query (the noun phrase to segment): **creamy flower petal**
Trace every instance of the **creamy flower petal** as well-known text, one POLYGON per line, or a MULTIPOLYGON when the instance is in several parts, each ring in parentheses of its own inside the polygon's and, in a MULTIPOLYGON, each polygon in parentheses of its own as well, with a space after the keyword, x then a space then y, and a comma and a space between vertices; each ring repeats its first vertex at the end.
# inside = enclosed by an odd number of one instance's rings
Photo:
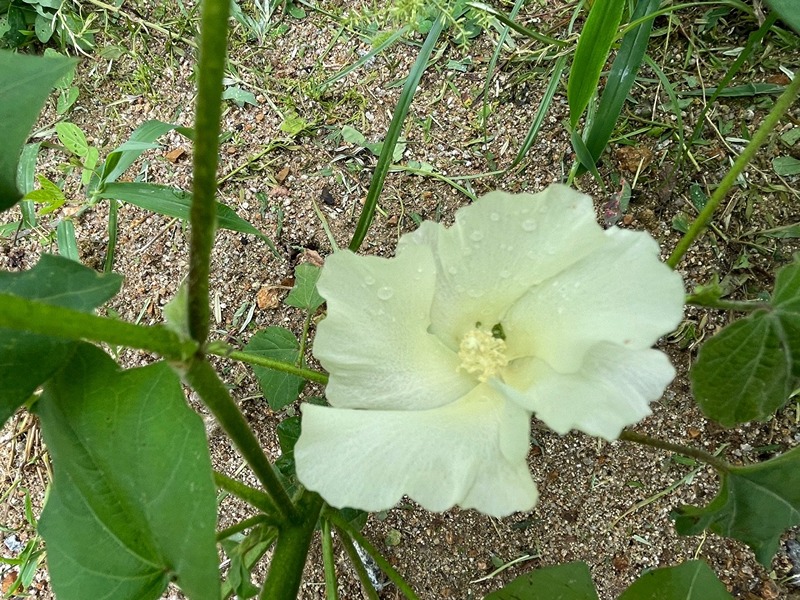
POLYGON ((610 440, 616 439, 623 428, 640 420, 650 414, 649 403, 659 398, 675 376, 675 371, 664 353, 651 349, 634 350, 607 343, 601 343, 591 348, 584 356, 584 363, 577 372, 568 374, 556 372, 545 361, 538 359, 519 359, 508 369, 504 382, 495 381, 494 386, 523 407, 534 412, 537 417, 560 435, 574 429, 610 440))
POLYGON ((652 346, 658 338, 676 327, 682 317, 684 294, 681 277, 660 261, 658 244, 647 234, 614 228, 606 231, 606 242, 580 261, 532 289, 511 307, 503 322, 509 358, 532 356, 545 360, 554 370, 566 373, 576 370, 584 360, 584 353, 599 342, 612 342, 631 349, 643 349, 652 346))
POLYGON ((474 386, 472 379, 458 369, 459 357, 427 331, 436 273, 429 248, 418 246, 407 248, 393 259, 356 255, 348 251, 337 252, 328 258, 317 285, 319 292, 327 301, 327 317, 318 325, 312 352, 330 374, 326 395, 332 405, 343 408, 387 408, 396 410, 433 408, 456 400, 474 386))
POLYGON ((488 328, 499 322, 511 305, 531 287, 555 275, 594 251, 604 240, 602 229, 597 225, 591 199, 565 186, 553 185, 540 193, 514 195, 502 192, 491 192, 473 204, 458 211, 454 225, 448 229, 434 222, 425 222, 416 232, 403 236, 399 246, 423 245, 431 247, 437 264, 436 292, 431 310, 431 328, 450 348, 457 348, 462 335, 479 321, 488 328))
POLYGON ((298 478, 308 488, 319 493, 330 505, 374 511, 390 509, 406 494, 430 511, 442 511, 456 505, 499 517, 518 511, 530 510, 538 497, 526 461, 529 445, 530 413, 507 401, 496 391, 482 384, 466 396, 449 405, 424 411, 370 411, 329 408, 306 404, 302 406, 302 431, 294 451, 298 478))

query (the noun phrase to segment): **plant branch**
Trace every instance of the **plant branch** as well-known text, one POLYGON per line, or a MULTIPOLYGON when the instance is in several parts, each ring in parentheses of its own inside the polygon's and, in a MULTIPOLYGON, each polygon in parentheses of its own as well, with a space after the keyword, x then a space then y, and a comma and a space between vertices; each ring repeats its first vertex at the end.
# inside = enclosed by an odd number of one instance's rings
POLYGON ((244 351, 237 351, 222 342, 212 342, 207 349, 207 353, 240 361, 246 363, 271 369, 300 377, 323 385, 328 382, 328 376, 324 373, 292 364, 272 359, 244 351))
POLYGON ((688 294, 685 299, 685 303, 691 305, 717 309, 748 313, 763 309, 771 309, 771 304, 761 301, 740 301, 706 298, 701 294, 688 294))
POLYGON ((696 459, 711 466, 721 473, 728 473, 732 467, 729 463, 706 451, 681 445, 651 437, 628 430, 623 430, 618 439, 669 451, 678 454, 696 459))
POLYGON ((701 212, 692 224, 689 230, 681 239, 667 261, 668 265, 674 269, 693 243, 710 223, 713 214, 745 168, 750 162, 775 128, 782 117, 792 104, 800 91, 800 75, 796 75, 793 80, 786 88, 747 145, 744 150, 737 158, 730 170, 722 180, 701 212))
POLYGON ((227 528, 219 530, 216 534, 216 541, 219 542, 228 538, 247 529, 263 524, 271 526, 275 526, 275 524, 270 517, 264 514, 260 514, 255 516, 245 519, 227 528))
POLYGON ((187 382, 199 395, 201 399, 215 417, 222 428, 233 442, 271 498, 279 517, 285 520, 296 517, 295 508, 277 476, 273 467, 252 430, 225 386, 219 378, 215 370, 205 358, 196 357, 191 363, 184 375, 187 382))
POLYGON ((260 490, 253 488, 223 474, 214 470, 214 480, 215 484, 218 488, 230 493, 266 514, 272 516, 278 515, 280 512, 277 508, 269 495, 260 490))
POLYGON ((162 325, 148 326, 139 325, 28 299, 11 294, 0 293, 0 328, 67 339, 89 341, 129 347, 155 353, 171 361, 185 361, 195 353, 198 347, 196 342, 180 338, 178 334, 162 325))
POLYGON ((227 41, 227 23, 230 4, 229 0, 203 0, 202 5, 198 74, 198 91, 196 112, 193 171, 193 197, 190 214, 191 230, 188 287, 188 312, 189 330, 192 336, 202 347, 205 343, 209 332, 210 309, 209 302, 209 284, 210 260, 216 225, 216 210, 215 205, 221 108, 221 100, 227 41))

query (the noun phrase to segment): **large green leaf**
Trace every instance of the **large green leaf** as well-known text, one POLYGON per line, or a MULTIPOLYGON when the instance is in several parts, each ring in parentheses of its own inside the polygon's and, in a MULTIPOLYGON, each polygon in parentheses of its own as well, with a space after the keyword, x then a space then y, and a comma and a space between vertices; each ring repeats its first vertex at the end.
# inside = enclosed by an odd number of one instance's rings
POLYGON ((782 20, 800 35, 800 3, 796 0, 765 0, 766 4, 779 15, 782 20))
MULTIPOLYGON (((30 271, 16 273, 0 272, 0 292, 40 301, 45 303, 89 312, 115 295, 120 289, 122 278, 114 274, 101 274, 67 258, 45 254, 30 271)), ((4 423, 29 396, 69 359, 75 345, 72 341, 0 328, 0 423, 4 423)))
MULTIPOLYGON (((267 358, 292 364, 297 361, 299 354, 299 342, 291 331, 281 327, 268 327, 255 334, 245 348, 247 352, 267 358)), ((305 380, 297 376, 259 366, 253 365, 253 369, 269 406, 274 410, 278 410, 297 399, 305 384, 305 380)))
POLYGON ((203 422, 185 403, 179 378, 164 362, 124 371, 98 347, 81 343, 70 362, 47 385, 36 407, 54 467, 53 484, 39 526, 47 544, 48 568, 58 600, 84 600, 88 598, 112 598, 116 600, 145 600, 159 598, 170 581, 177 583, 191 600, 219 600, 220 592, 215 535, 216 513, 215 490, 203 422))
POLYGON ((621 21, 625 0, 595 0, 580 35, 568 80, 567 91, 571 127, 575 127, 597 88, 601 72, 607 60, 612 44, 617 36, 617 29, 621 21))
POLYGON ((758 310, 725 328, 702 346, 697 361, 690 373, 694 396, 705 414, 725 426, 730 426, 756 419, 765 420, 788 401, 790 393, 800 384, 800 261, 779 270, 773 300, 767 308, 758 310))
POLYGON ((15 54, 9 51, 0 50, 0 121, 3 131, 3 142, 0 146, 0 211, 8 209, 20 199, 21 195, 16 185, 17 165, 25 141, 50 91, 57 81, 75 65, 75 60, 62 57, 38 57, 15 54))
MULTIPOLYGON (((192 195, 179 189, 161 185, 135 182, 125 182, 121 183, 109 183, 96 193, 94 197, 120 200, 159 214, 184 220, 189 220, 192 195)), ((248 222, 237 215, 235 211, 222 203, 216 202, 217 226, 242 233, 254 235, 264 240, 277 256, 277 251, 271 239, 253 226, 248 222)))
POLYGON ((742 541, 752 548, 760 563, 768 567, 779 545, 779 538, 785 530, 800 523, 800 448, 796 448, 766 462, 749 466, 731 468, 729 472, 721 474, 721 487, 717 496, 705 507, 683 506, 673 512, 677 531, 683 535, 692 535, 707 530, 742 541))
POLYGON ((597 600, 598 598, 588 567, 585 562, 573 562, 543 568, 535 570, 518 577, 506 585, 503 589, 490 593, 484 600, 597 600))
POLYGON ((731 596, 706 563, 700 560, 689 560, 678 566, 655 569, 644 574, 636 581, 620 596, 618 600, 733 600, 731 596))
MULTIPOLYGON (((592 165, 583 165, 583 169, 590 169, 599 159, 611 136, 628 94, 634 82, 646 51, 653 25, 653 19, 649 19, 625 34, 613 63, 600 99, 598 109, 590 129, 584 136, 585 144, 592 157, 592 165)), ((639 0, 630 19, 634 21, 647 16, 658 10, 661 0, 639 0)))
POLYGON ((316 311, 325 301, 319 294, 317 290, 316 285, 321 273, 321 269, 308 263, 302 263, 295 268, 295 284, 286 299, 286 304, 307 310, 311 312, 316 311))

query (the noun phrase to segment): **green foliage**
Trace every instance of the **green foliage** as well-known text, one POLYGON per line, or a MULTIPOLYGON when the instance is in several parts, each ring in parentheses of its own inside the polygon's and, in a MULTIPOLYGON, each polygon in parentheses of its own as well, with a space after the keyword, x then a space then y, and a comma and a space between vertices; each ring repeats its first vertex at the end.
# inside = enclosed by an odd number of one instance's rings
POLYGON ((721 474, 721 487, 717 496, 706 507, 682 506, 673 513, 677 531, 683 535, 692 535, 706 530, 742 541, 751 547, 760 563, 768 568, 779 545, 779 538, 785 530, 800 523, 800 447, 763 463, 741 467, 733 467, 721 474))
MULTIPOLYGON (((6 293, 52 305, 60 306, 86 312, 90 312, 115 295, 121 286, 122 278, 116 274, 103 275, 66 258, 44 254, 32 270, 19 273, 0 272, 0 292, 6 293)), ((4 423, 32 394, 69 360, 78 342, 31 333, 0 329, 0 423, 4 423)))
POLYGON ((583 562, 578 561, 537 569, 518 577, 509 583, 502 589, 488 595, 484 600, 597 600, 598 596, 595 589, 588 566, 583 562))
POLYGON ((690 371, 693 392, 700 407, 706 415, 728 427, 755 419, 765 420, 786 403, 791 393, 800 384, 800 260, 778 271, 774 295, 769 305, 728 326, 702 346, 696 363, 690 371))
POLYGON ((700 560, 690 560, 678 566, 661 568, 646 572, 620 596, 618 600, 732 600, 732 596, 727 591, 725 587, 716 577, 706 563, 700 560))
POLYGON ((0 48, 16 49, 37 42, 44 44, 52 41, 53 36, 60 47, 71 46, 86 51, 94 47, 94 33, 91 29, 91 18, 84 20, 79 12, 80 6, 69 0, 10 0, 0 3, 0 48))
POLYGON ((321 272, 320 268, 308 263, 304 263, 297 266, 295 270, 295 284, 286 299, 286 304, 313 312, 323 304, 324 300, 317 291, 316 284, 321 272))
MULTIPOLYGON (((296 364, 299 358, 300 345, 293 333, 287 329, 280 327, 268 327, 254 335, 244 349, 249 353, 282 362, 296 364)), ((297 399, 305 383, 303 379, 297 376, 254 365, 253 369, 269 406, 274 410, 279 410, 297 399)))
POLYGON ((788 25, 795 30, 796 33, 800 34, 800 4, 795 0, 765 0, 766 4, 779 15, 782 20, 788 25))
POLYGON ((47 385, 36 407, 54 467, 54 481, 39 525, 46 542, 54 591, 60 600, 106 597, 110 589, 117 598, 155 599, 159 597, 172 580, 193 600, 216 600, 220 599, 214 531, 216 520, 215 492, 203 421, 186 405, 179 377, 163 362, 123 372, 99 347, 80 343, 70 360, 47 385))
POLYGON ((44 58, 23 56, 0 50, 0 121, 3 125, 4 142, 0 151, 0 212, 14 205, 21 198, 16 184, 17 166, 22 148, 31 129, 50 91, 57 81, 75 66, 75 60, 63 58, 44 58))

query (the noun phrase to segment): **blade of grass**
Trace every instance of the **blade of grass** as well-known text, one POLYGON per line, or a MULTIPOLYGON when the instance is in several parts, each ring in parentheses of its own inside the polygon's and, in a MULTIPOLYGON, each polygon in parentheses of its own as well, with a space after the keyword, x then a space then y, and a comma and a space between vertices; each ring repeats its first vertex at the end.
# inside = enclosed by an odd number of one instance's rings
POLYGON ((566 64, 567 55, 560 55, 553 67, 553 72, 550 81, 538 108, 533 121, 523 142, 514 160, 508 169, 511 169, 520 164, 535 141, 545 117, 550 107, 566 64))
POLYGON ((676 118, 676 127, 679 143, 679 148, 683 151, 686 147, 685 137, 683 123, 682 113, 674 87, 659 66, 648 56, 648 55, 644 55, 644 60, 648 66, 652 69, 661 83, 670 100, 671 109, 676 118))
POLYGON ((59 254, 74 261, 79 262, 77 243, 75 233, 74 224, 71 219, 63 219, 58 222, 56 230, 56 238, 59 254))
POLYGON ((622 16, 626 0, 595 0, 580 35, 568 80, 567 91, 571 125, 574 129, 596 90, 602 69, 605 64, 612 45, 617 36, 617 32, 622 16))
POLYGON ((378 199, 383 189, 386 177, 393 160, 394 149, 402 131, 403 124, 408 113, 415 92, 427 65, 428 60, 443 29, 447 17, 441 12, 430 30, 415 62, 407 78, 396 107, 379 157, 370 184, 364 206, 361 213, 349 248, 354 252, 358 250, 365 237, 373 219, 378 199))
POLYGON ((563 47, 570 46, 572 42, 564 40, 556 39, 525 27, 514 21, 516 6, 512 12, 510 18, 503 13, 491 6, 481 2, 467 2, 467 6, 480 10, 495 17, 498 21, 507 27, 527 37, 541 42, 545 44, 563 47))
MULTIPOLYGON (((583 138, 594 165, 598 161, 612 134, 628 94, 634 82, 647 48, 654 20, 650 19, 641 23, 637 28, 630 31, 624 36, 619 50, 614 60, 601 96, 596 116, 590 129, 584 133, 583 138)), ((637 19, 651 14, 660 5, 660 0, 639 0, 631 18, 637 19)), ((578 175, 585 171, 589 166, 582 161, 578 171, 578 175)))

